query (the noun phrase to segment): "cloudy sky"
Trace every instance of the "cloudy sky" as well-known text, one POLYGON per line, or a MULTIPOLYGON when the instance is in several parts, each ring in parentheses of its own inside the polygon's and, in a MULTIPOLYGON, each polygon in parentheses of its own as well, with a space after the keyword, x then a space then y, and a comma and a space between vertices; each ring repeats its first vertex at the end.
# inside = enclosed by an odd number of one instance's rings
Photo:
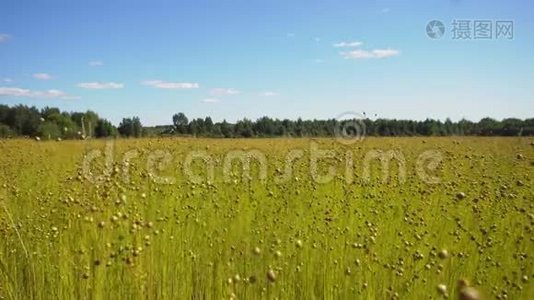
MULTIPOLYGON (((57 106, 68 111, 92 109, 117 124, 123 116, 138 116, 147 125, 170 123, 172 114, 181 111, 190 117, 212 116, 216 120, 234 121, 243 117, 256 118, 265 115, 281 118, 333 118, 349 111, 387 118, 424 119, 428 117, 477 120, 483 117, 534 117, 534 5, 529 1, 393 1, 287 0, 253 1, 247 0, 143 1, 1 0, 0 5, 0 103, 14 105, 57 106), (427 34, 427 24, 432 20, 440 20, 444 26, 444 36, 431 39, 427 34), (501 27, 497 38, 497 22, 503 26, 513 21, 513 39, 507 27, 501 27), (489 22, 491 37, 487 37, 489 22)), ((431 31, 439 33, 439 27, 433 27, 431 31)))

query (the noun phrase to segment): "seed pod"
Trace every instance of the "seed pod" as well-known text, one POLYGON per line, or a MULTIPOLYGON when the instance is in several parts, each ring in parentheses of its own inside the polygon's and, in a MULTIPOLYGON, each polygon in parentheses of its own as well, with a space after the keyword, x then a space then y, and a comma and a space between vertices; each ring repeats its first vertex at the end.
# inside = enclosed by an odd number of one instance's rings
POLYGON ((276 277, 277 277, 275 272, 273 270, 269 270, 267 273, 267 277, 270 282, 274 282, 276 281, 276 277))

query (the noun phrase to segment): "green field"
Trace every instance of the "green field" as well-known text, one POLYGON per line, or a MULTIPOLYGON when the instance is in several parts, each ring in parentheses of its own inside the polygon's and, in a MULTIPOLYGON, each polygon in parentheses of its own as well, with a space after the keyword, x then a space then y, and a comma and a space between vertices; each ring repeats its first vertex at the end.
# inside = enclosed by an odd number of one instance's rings
POLYGON ((46 142, 27 140, 0 140, 0 299, 225 299, 436 299, 457 297, 457 280, 466 279, 487 298, 534 299, 534 140, 526 138, 370 138, 348 145, 329 139, 167 139, 105 140, 46 142), (379 162, 379 150, 391 159, 388 169, 379 162), (239 159, 250 160, 250 173, 243 169, 239 159))

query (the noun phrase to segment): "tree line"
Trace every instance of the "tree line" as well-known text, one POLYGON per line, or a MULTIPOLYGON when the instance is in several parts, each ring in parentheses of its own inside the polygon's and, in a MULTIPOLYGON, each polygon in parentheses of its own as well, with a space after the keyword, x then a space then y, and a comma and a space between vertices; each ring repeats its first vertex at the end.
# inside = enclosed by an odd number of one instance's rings
POLYGON ((3 138, 24 136, 29 137, 36 137, 48 139, 84 139, 90 137, 102 138, 109 137, 126 136, 141 137, 143 129, 140 120, 136 117, 123 119, 120 125, 116 127, 109 121, 101 117, 95 112, 89 110, 85 112, 66 112, 54 107, 46 107, 40 110, 35 107, 30 107, 23 105, 19 105, 10 107, 6 105, 0 105, 0 137, 3 138))
POLYGON ((138 117, 124 118, 117 127, 93 111, 79 112, 66 112, 54 107, 47 107, 40 109, 23 105, 12 106, 0 105, 0 137, 5 138, 23 136, 50 139, 84 139, 90 137, 102 138, 110 137, 175 136, 213 137, 231 138, 236 137, 329 137, 341 134, 364 134, 368 136, 448 136, 452 135, 487 136, 534 136, 534 118, 526 119, 508 118, 499 121, 491 118, 484 118, 477 122, 470 121, 465 119, 455 122, 448 119, 444 121, 429 119, 423 121, 369 118, 348 120, 304 120, 274 119, 266 116, 253 121, 245 118, 232 124, 225 120, 214 123, 210 117, 189 119, 184 113, 177 113, 172 116, 172 125, 144 127, 138 117))
POLYGON ((490 118, 484 118, 477 122, 473 122, 465 119, 455 122, 448 119, 444 121, 429 119, 422 121, 387 119, 377 119, 373 120, 369 118, 339 120, 335 119, 321 120, 303 120, 275 119, 268 117, 262 117, 254 121, 247 119, 240 120, 233 124, 224 121, 214 123, 210 117, 189 120, 184 113, 177 113, 172 117, 173 124, 168 126, 158 126, 151 128, 153 134, 166 135, 181 135, 215 137, 282 137, 286 136, 295 137, 329 137, 342 134, 351 135, 386 136, 449 136, 453 135, 486 136, 534 136, 534 118, 523 120, 515 118, 508 118, 500 121, 490 118))

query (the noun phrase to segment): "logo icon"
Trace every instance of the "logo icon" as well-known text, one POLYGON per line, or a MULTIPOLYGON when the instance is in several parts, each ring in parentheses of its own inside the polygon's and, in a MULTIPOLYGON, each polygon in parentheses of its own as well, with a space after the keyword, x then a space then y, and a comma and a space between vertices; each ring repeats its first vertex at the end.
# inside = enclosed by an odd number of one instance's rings
POLYGON ((335 117, 336 124, 334 128, 334 133, 336 140, 340 143, 345 145, 349 145, 364 139, 366 134, 366 126, 364 122, 365 116, 358 113, 352 112, 345 112, 335 117))
POLYGON ((444 35, 445 31, 445 27, 443 23, 441 21, 437 20, 432 20, 427 24, 426 29, 426 33, 429 38, 434 39, 438 39, 442 37, 444 35))

